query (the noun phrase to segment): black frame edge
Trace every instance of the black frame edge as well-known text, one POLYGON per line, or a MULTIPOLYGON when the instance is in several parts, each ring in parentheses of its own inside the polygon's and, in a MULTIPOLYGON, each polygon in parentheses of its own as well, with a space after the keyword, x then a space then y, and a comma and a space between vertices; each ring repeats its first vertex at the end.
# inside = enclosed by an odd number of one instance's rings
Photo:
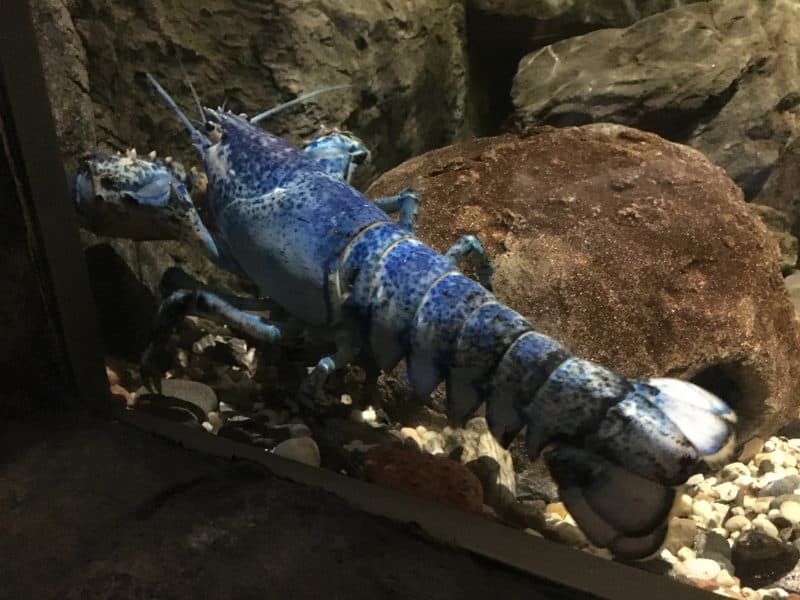
POLYGON ((93 409, 105 413, 110 411, 109 389, 105 376, 95 309, 78 234, 77 220, 71 202, 43 72, 29 2, 25 0, 0 1, 0 74, 10 109, 22 158, 29 205, 24 207, 39 233, 38 245, 47 280, 42 282, 53 294, 57 314, 51 316, 60 329, 57 333, 65 351, 65 362, 79 399, 93 409))
POLYGON ((625 564, 608 560, 496 523, 481 515, 473 515, 319 468, 315 468, 274 455, 263 449, 222 438, 169 421, 123 409, 116 414, 120 421, 178 443, 187 449, 226 459, 240 459, 260 464, 275 476, 332 493, 367 513, 388 518, 397 522, 417 525, 428 535, 437 540, 531 575, 537 578, 577 592, 611 600, 677 600, 708 600, 719 597, 714 594, 625 564))

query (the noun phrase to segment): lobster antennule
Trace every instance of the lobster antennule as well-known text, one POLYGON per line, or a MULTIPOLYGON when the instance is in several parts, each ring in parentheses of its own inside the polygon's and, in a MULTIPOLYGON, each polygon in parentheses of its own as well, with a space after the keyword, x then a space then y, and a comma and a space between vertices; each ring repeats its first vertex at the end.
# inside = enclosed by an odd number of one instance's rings
POLYGON ((183 63, 180 57, 180 51, 176 49, 178 64, 183 78, 189 89, 198 110, 201 120, 205 125, 206 117, 202 103, 190 78, 184 67, 183 63))
POLYGON ((211 146, 211 142, 207 137, 200 133, 168 93, 148 71, 145 74, 150 84, 156 92, 169 107, 173 110, 189 132, 192 140, 194 144, 200 152, 211 146))
POLYGON ((285 109, 300 103, 318 95, 332 91, 352 87, 351 84, 339 84, 316 89, 301 95, 291 100, 270 108, 260 113, 249 119, 250 124, 255 124, 264 119, 285 109))

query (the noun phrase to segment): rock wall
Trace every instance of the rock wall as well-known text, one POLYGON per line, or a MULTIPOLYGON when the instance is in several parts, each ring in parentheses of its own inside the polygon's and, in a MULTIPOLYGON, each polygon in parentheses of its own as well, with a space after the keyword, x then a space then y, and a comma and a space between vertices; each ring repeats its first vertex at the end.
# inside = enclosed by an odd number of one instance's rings
POLYGON ((95 109, 99 143, 115 148, 154 148, 196 161, 183 128, 143 81, 144 71, 151 71, 184 106, 191 107, 191 96, 183 83, 179 59, 206 104, 216 106, 225 102, 232 110, 252 114, 304 92, 330 84, 351 83, 352 89, 324 95, 264 123, 272 131, 297 143, 310 136, 323 124, 348 127, 369 142, 378 171, 424 150, 470 134, 473 122, 466 103, 467 75, 464 56, 464 7, 448 0, 425 0, 358 3, 343 3, 330 0, 263 2, 212 0, 199 7, 192 1, 165 2, 153 0, 130 2, 104 2, 76 1, 70 10, 87 53, 90 90, 95 109))
POLYGON ((519 65, 512 92, 516 118, 522 127, 544 124, 560 126, 609 121, 652 131, 700 150, 716 164, 723 167, 750 199, 759 192, 784 147, 798 135, 800 60, 800 4, 791 0, 752 2, 748 0, 714 0, 659 13, 623 29, 605 29, 555 43, 525 57, 519 65))

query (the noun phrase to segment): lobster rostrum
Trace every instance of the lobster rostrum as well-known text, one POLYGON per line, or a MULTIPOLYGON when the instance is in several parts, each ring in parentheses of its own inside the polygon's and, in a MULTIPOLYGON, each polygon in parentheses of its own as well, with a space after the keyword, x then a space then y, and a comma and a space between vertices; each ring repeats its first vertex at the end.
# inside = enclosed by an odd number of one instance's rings
MULTIPOLYGON (((474 237, 463 238, 445 255, 438 254, 411 233, 418 200, 409 189, 393 197, 372 202, 348 184, 354 159, 367 151, 354 139, 334 131, 301 150, 257 126, 253 120, 221 109, 201 108, 204 131, 197 129, 160 85, 148 75, 151 84, 184 123, 203 161, 208 180, 207 196, 219 232, 197 237, 214 259, 246 275, 263 293, 303 322, 333 331, 338 351, 320 360, 309 377, 307 390, 318 389, 331 372, 367 352, 385 372, 405 359, 412 389, 424 397, 445 381, 449 419, 460 423, 484 404, 491 432, 506 446, 524 430, 527 450, 532 457, 542 452, 564 503, 590 541, 624 558, 641 558, 653 554, 662 545, 677 486, 704 464, 716 466, 728 459, 733 450, 735 414, 722 400, 692 383, 669 378, 629 379, 579 357, 554 340, 536 331, 525 318, 498 300, 488 288, 492 268, 474 237), (458 271, 456 261, 469 253, 477 259, 480 284, 458 271), (400 210, 399 223, 380 209, 400 210)), ((216 313, 260 340, 275 342, 281 338, 281 327, 238 309, 208 291, 174 292, 160 307, 154 343, 160 343, 182 315, 193 311, 216 313)), ((142 373, 152 386, 161 379, 150 348, 143 358, 142 373)))

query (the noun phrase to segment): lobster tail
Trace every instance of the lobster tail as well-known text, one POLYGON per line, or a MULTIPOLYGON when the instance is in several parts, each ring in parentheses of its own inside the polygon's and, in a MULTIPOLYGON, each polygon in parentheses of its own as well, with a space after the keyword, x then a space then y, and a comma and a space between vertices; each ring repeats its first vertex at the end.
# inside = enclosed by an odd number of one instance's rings
POLYGON ((734 445, 733 425, 736 416, 721 400, 693 384, 673 379, 628 380, 626 394, 605 412, 593 433, 580 439, 571 438, 555 443, 544 454, 547 465, 559 488, 560 497, 590 541, 599 546, 609 548, 617 557, 644 558, 658 550, 666 534, 666 522, 675 497, 674 486, 680 484, 703 463, 715 466, 729 457, 734 445))
POLYGON ((339 279, 350 292, 344 305, 362 326, 364 337, 379 365, 389 371, 405 356, 410 381, 416 393, 427 396, 442 380, 446 382, 448 418, 463 422, 485 403, 487 421, 494 436, 507 446, 524 428, 527 452, 534 457, 547 447, 545 458, 566 506, 590 541, 621 556, 638 559, 657 550, 664 538, 675 490, 703 462, 715 464, 729 455, 733 447, 733 413, 721 400, 692 384, 671 379, 631 380, 576 356, 550 338, 535 331, 523 317, 498 301, 491 293, 456 270, 452 264, 391 223, 375 223, 352 239, 340 262, 339 279))

